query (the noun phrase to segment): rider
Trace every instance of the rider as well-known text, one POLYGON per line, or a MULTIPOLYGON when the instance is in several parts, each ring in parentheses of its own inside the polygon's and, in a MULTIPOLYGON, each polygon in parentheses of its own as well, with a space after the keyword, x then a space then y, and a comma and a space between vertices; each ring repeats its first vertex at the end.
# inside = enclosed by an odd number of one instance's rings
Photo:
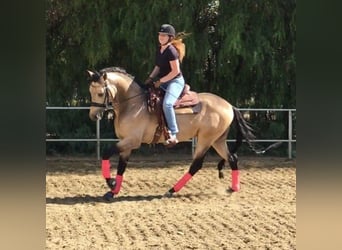
POLYGON ((181 39, 187 34, 181 32, 176 34, 175 28, 169 24, 162 24, 158 33, 159 46, 156 52, 155 66, 145 83, 146 84, 150 84, 154 82, 155 87, 161 87, 165 92, 163 103, 163 109, 168 127, 170 136, 170 138, 166 140, 166 144, 170 144, 172 145, 178 143, 176 135, 179 131, 173 106, 182 92, 185 82, 180 68, 180 64, 185 54, 185 46, 181 39))

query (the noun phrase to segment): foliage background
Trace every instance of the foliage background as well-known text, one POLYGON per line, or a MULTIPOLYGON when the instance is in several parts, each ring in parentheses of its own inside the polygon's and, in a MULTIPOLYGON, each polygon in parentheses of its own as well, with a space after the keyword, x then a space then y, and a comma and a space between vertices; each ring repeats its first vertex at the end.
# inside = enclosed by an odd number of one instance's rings
MULTIPOLYGON (((83 0, 46 0, 46 98, 48 106, 89 106, 89 96, 86 69, 100 69, 111 66, 119 66, 143 81, 154 67, 154 56, 157 45, 157 30, 162 23, 171 23, 177 30, 192 33, 185 39, 186 49, 186 56, 182 64, 182 70, 186 80, 196 92, 211 92, 217 94, 239 108, 296 108, 296 59, 295 55, 296 35, 296 1, 269 0, 259 1, 246 0, 242 1, 230 0, 217 1, 191 0, 164 1, 100 0, 89 1, 83 0)), ((58 138, 95 138, 95 124, 90 121, 85 110, 65 111, 47 110, 46 120, 47 136, 58 138)), ((280 139, 287 138, 287 112, 251 112, 249 121, 256 129, 256 134, 259 139, 265 138, 280 139)), ((94 153, 95 143, 47 142, 47 153, 94 153)), ((116 137, 112 131, 112 122, 101 121, 101 136, 108 138, 116 137)))

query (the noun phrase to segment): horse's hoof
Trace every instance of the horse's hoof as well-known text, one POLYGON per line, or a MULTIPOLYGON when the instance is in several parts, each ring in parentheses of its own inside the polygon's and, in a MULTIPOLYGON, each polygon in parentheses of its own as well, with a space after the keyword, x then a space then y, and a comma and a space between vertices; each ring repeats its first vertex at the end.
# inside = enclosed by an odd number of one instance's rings
POLYGON ((107 184, 110 189, 114 189, 116 184, 116 180, 113 178, 107 178, 106 181, 107 184))
POLYGON ((107 201, 113 201, 114 199, 114 194, 110 191, 109 191, 102 197, 107 201))
POLYGON ((169 198, 173 196, 173 193, 172 193, 168 191, 164 194, 164 198, 165 197, 169 198))
POLYGON ((223 179, 224 177, 223 171, 222 173, 220 170, 219 175, 219 179, 223 179))

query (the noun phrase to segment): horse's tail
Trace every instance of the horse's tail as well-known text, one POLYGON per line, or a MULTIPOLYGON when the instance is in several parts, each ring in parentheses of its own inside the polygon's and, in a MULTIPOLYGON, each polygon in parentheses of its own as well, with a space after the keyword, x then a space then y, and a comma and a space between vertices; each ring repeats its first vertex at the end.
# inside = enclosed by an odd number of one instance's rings
POLYGON ((234 122, 235 123, 237 130, 236 140, 235 144, 230 152, 231 154, 235 154, 242 143, 242 140, 245 139, 248 145, 253 151, 257 153, 258 152, 255 148, 251 141, 252 140, 256 138, 251 127, 243 117, 241 113, 237 108, 233 107, 234 117, 233 123, 234 122))

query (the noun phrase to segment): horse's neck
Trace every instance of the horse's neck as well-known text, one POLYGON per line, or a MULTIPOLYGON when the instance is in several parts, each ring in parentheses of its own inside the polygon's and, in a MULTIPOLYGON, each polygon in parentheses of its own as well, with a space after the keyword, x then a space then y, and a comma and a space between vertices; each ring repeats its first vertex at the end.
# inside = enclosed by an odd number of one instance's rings
POLYGON ((129 109, 138 108, 142 106, 145 99, 144 97, 144 93, 143 91, 138 84, 131 80, 129 82, 121 81, 117 82, 113 85, 117 90, 116 96, 115 97, 113 101, 119 108, 118 112, 129 109))
POLYGON ((142 91, 141 89, 136 83, 132 82, 128 84, 120 84, 116 85, 117 90, 118 92, 118 96, 119 96, 121 101, 124 101, 131 98, 133 96, 139 95, 142 91))

